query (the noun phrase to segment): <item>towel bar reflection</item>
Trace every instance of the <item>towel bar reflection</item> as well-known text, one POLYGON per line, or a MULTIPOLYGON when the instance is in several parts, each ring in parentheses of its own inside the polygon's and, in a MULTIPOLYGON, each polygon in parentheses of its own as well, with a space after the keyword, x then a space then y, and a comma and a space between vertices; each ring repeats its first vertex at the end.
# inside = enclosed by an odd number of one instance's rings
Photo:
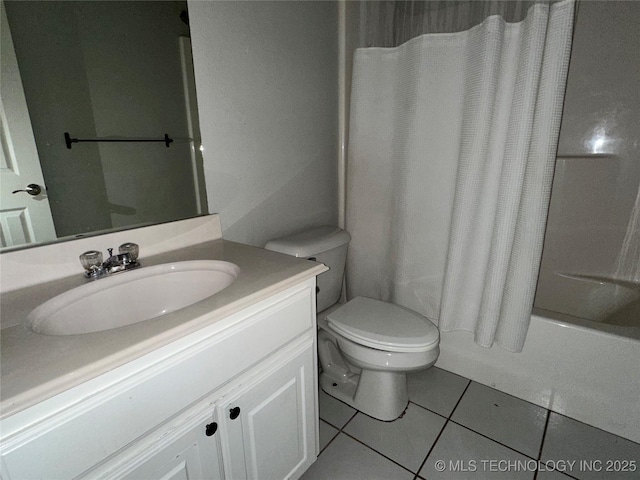
POLYGON ((68 132, 64 132, 65 143, 68 149, 71 149, 73 143, 86 142, 164 142, 167 149, 174 140, 165 133, 164 138, 160 139, 115 139, 111 138, 85 139, 72 138, 68 132))

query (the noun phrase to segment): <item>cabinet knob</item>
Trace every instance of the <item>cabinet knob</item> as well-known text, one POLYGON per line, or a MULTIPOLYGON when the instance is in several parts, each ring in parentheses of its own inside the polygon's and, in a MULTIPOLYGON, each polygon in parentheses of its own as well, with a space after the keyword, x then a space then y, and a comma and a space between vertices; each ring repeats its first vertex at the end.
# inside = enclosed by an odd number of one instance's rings
POLYGON ((230 409, 230 419, 234 420, 235 419, 240 415, 240 407, 235 407, 230 409))
POLYGON ((206 431, 205 429, 206 436, 211 436, 215 434, 218 428, 218 426, 216 422, 209 423, 211 424, 206 425, 206 431))

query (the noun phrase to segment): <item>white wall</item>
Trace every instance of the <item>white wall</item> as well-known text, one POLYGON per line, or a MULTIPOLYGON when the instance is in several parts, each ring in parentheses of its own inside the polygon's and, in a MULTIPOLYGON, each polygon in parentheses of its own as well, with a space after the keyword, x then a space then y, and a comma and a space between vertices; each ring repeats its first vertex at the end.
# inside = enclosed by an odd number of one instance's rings
POLYGON ((221 214, 224 238, 261 246, 269 239, 313 225, 337 224, 338 86, 338 16, 336 2, 297 1, 293 2, 188 1, 190 21, 209 210, 221 214))

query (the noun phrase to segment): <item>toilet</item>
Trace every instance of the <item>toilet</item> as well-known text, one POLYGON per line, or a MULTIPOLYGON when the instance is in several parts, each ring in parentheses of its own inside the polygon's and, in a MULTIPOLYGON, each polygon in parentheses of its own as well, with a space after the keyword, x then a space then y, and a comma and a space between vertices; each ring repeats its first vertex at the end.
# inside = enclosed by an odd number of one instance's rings
POLYGON ((428 368, 434 364, 439 354, 439 332, 436 326, 422 315, 394 304, 365 297, 356 297, 344 304, 339 303, 341 293, 347 249, 350 237, 347 232, 336 227, 322 226, 272 240, 265 245, 266 249, 324 263, 330 270, 317 277, 318 345, 319 362, 322 369, 320 376, 320 387, 328 394, 372 417, 386 421, 396 420, 403 413, 408 404, 407 373, 428 368))

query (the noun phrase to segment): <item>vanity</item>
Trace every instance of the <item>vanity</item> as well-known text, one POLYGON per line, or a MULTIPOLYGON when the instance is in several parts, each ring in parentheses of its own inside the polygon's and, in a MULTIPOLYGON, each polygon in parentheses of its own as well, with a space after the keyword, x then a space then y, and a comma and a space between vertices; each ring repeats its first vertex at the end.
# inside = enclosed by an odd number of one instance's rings
MULTIPOLYGON (((1 474, 4 480, 39 478, 109 478, 152 479, 164 478, 259 479, 298 478, 315 461, 318 451, 315 277, 327 269, 321 264, 222 240, 217 214, 2 254, 2 335, 0 427, 1 474), (125 241, 139 243, 141 268, 118 274, 119 278, 167 268, 166 265, 216 264, 235 265, 233 281, 217 293, 169 313, 137 323, 78 334, 73 329, 36 334, 25 321, 34 308, 89 282, 83 278, 78 255, 87 250, 105 250, 125 241)), ((132 287, 127 293, 97 297, 106 311, 147 299, 142 288, 132 287)), ((96 289, 108 279, 90 282, 96 289)))

